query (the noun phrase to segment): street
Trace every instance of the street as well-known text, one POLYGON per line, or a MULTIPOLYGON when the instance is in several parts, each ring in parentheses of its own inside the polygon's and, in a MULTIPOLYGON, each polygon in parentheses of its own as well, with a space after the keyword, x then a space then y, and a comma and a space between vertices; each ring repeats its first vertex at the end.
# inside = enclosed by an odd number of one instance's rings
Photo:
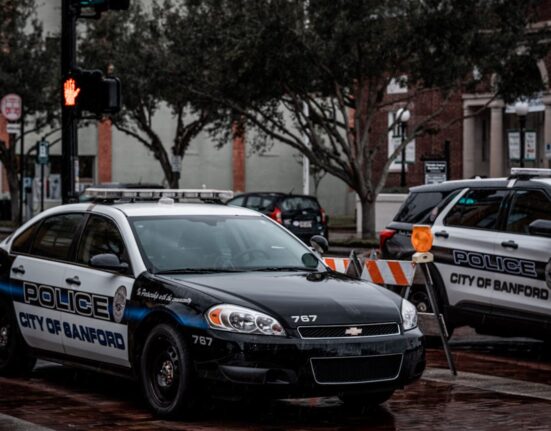
MULTIPOLYGON (((347 410, 337 398, 319 398, 299 400, 282 400, 260 405, 251 401, 232 401, 216 400, 201 407, 192 419, 180 421, 160 421, 155 419, 143 402, 137 384, 109 376, 90 372, 78 371, 41 361, 29 379, 0 379, 0 392, 5 395, 0 399, 0 415, 7 415, 54 430, 120 429, 133 430, 166 429, 184 430, 257 429, 284 430, 314 429, 323 430, 416 430, 427 429, 450 430, 515 429, 548 430, 551 417, 551 370, 550 355, 544 351, 541 343, 528 340, 510 341, 476 336, 471 330, 463 329, 452 340, 452 347, 459 370, 458 378, 451 377, 441 350, 428 349, 428 369, 420 381, 395 394, 392 399, 374 410, 361 413, 347 410)), ((9 427, 4 417, 0 416, 0 429, 19 429, 9 427)))

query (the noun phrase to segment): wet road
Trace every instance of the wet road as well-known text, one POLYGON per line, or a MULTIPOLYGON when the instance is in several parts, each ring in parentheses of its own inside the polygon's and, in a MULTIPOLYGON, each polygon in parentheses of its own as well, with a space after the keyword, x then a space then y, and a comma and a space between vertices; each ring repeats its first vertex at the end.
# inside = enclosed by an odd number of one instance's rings
POLYGON ((45 364, 38 367, 30 378, 13 380, 0 378, 0 414, 5 414, 56 430, 237 430, 302 430, 306 429, 327 430, 505 430, 551 430, 551 356, 540 343, 526 342, 499 342, 477 339, 459 340, 454 343, 453 350, 460 372, 457 379, 453 379, 445 369, 445 361, 440 349, 429 350, 429 369, 422 380, 395 394, 393 398, 381 407, 363 412, 347 410, 336 398, 278 401, 262 405, 245 402, 219 400, 205 403, 192 420, 176 422, 155 420, 143 403, 136 384, 117 378, 45 364))

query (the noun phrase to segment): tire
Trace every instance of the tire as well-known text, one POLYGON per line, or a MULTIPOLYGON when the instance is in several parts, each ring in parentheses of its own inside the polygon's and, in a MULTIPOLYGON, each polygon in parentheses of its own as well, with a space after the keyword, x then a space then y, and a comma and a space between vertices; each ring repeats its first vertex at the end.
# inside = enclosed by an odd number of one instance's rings
POLYGON ((391 398, 394 393, 394 389, 389 391, 379 392, 375 393, 359 394, 353 393, 347 394, 343 394, 339 397, 344 404, 346 408, 349 408, 360 411, 371 408, 375 407, 385 402, 391 398))
POLYGON ((192 405, 192 375, 190 355, 187 343, 182 334, 169 324, 160 324, 152 329, 145 341, 140 360, 140 379, 144 395, 148 403, 158 416, 172 418, 189 415, 192 405))
POLYGON ((30 373, 36 364, 36 358, 31 355, 27 346, 21 335, 15 319, 12 307, 4 300, 0 299, 0 375, 5 376, 13 376, 24 375, 30 373))

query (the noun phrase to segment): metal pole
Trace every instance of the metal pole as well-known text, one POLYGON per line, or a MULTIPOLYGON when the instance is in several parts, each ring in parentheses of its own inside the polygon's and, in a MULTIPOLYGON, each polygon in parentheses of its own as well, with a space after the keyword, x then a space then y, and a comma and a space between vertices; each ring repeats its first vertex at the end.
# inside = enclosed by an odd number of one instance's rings
POLYGON ((43 163, 40 164, 41 174, 41 178, 40 182, 41 186, 41 194, 40 207, 40 211, 43 212, 44 210, 44 204, 45 186, 44 182, 45 172, 45 167, 43 163))
MULTIPOLYGON (((308 195, 310 191, 310 163, 309 158, 304 154, 302 162, 303 166, 302 181, 303 188, 302 193, 308 195)), ((310 148, 310 141, 307 133, 305 133, 303 138, 305 147, 310 148)), ((309 117, 309 108, 307 103, 303 103, 303 110, 305 117, 309 117)))
POLYGON ((25 166, 24 141, 24 107, 22 103, 21 110, 22 108, 22 113, 20 121, 21 121, 20 126, 21 141, 20 146, 20 170, 21 174, 20 181, 20 193, 19 212, 20 210, 19 217, 19 225, 22 225, 23 221, 23 208, 24 188, 25 166))
MULTIPOLYGON (((76 181, 75 168, 78 162, 78 142, 76 116, 73 108, 65 106, 62 93, 62 173, 61 177, 62 201, 65 204, 73 201, 76 197, 76 190, 75 192, 76 181)), ((76 15, 70 0, 62 0, 62 44, 61 71, 62 81, 67 78, 71 71, 75 67, 76 59, 76 15)))
POLYGON ((445 140, 444 145, 444 156, 446 163, 446 180, 450 180, 451 176, 450 154, 450 142, 449 140, 445 140))
POLYGON ((524 116, 520 116, 520 167, 525 167, 525 135, 526 117, 524 116))
POLYGON ((406 155, 406 149, 404 145, 405 140, 406 128, 406 123, 402 121, 401 126, 401 142, 402 146, 401 157, 401 168, 400 185, 402 188, 406 187, 406 174, 405 167, 406 159, 405 161, 406 155))

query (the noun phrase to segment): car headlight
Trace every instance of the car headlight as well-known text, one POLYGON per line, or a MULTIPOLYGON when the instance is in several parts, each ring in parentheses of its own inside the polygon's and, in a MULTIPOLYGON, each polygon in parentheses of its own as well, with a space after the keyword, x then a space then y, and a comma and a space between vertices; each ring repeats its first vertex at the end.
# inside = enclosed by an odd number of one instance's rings
POLYGON ((272 317, 263 313, 239 306, 223 304, 212 307, 207 311, 206 316, 209 326, 214 329, 247 334, 273 335, 278 336, 286 336, 285 331, 280 323, 272 317))
POLYGON ((401 312, 404 330, 407 331, 413 329, 417 327, 417 311, 415 306, 410 302, 403 298, 401 308, 401 312))

